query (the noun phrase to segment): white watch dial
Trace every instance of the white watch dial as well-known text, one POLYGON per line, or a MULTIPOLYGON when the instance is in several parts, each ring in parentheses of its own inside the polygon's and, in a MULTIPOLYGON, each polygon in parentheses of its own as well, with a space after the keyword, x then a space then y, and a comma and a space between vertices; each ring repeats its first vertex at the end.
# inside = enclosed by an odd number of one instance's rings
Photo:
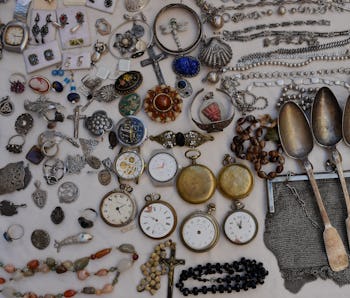
POLYGON ((137 178, 141 175, 144 169, 144 162, 140 155, 133 151, 126 151, 128 152, 121 153, 117 158, 115 162, 115 168, 117 173, 120 178, 128 180, 137 178))
POLYGON ((6 44, 13 46, 17 46, 21 45, 22 42, 24 37, 24 31, 23 27, 19 26, 11 26, 9 27, 8 27, 5 33, 4 40, 6 44))
POLYGON ((257 226, 257 222, 255 218, 249 212, 243 211, 235 211, 228 216, 225 221, 224 226, 224 231, 229 240, 237 244, 245 244, 252 240, 256 235, 258 227, 257 226))
POLYGON ((191 249, 199 251, 203 251, 208 249, 212 247, 216 243, 218 235, 218 230, 216 224, 206 216, 200 215, 196 215, 198 216, 193 216, 184 222, 181 233, 182 233, 182 237, 185 244, 191 249))
POLYGON ((139 218, 139 223, 142 230, 146 235, 152 238, 156 239, 160 239, 165 237, 171 234, 171 233, 175 227, 176 223, 176 218, 175 211, 170 207, 163 203, 151 203, 144 208, 141 212, 139 218))
POLYGON ((101 216, 107 224, 114 226, 122 226, 127 224, 131 222, 135 215, 135 204, 131 198, 127 195, 121 192, 113 192, 105 197, 102 201, 100 206, 100 210, 101 216))
POLYGON ((151 177, 155 180, 159 182, 165 182, 169 181, 174 178, 176 174, 178 169, 178 165, 176 160, 175 157, 168 153, 164 152, 160 152, 153 155, 148 164, 148 170, 151 177))

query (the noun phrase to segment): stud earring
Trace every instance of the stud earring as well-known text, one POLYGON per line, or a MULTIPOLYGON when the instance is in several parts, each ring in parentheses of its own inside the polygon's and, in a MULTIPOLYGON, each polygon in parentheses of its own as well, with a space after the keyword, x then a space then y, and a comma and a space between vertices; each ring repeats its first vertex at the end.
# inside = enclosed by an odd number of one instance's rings
POLYGON ((31 65, 34 66, 39 64, 39 60, 37 55, 35 54, 31 54, 28 56, 28 60, 31 65))
POLYGON ((68 20, 68 18, 66 14, 61 14, 59 17, 58 22, 53 22, 53 24, 55 27, 63 29, 68 23, 69 25, 68 20))
POLYGON ((48 49, 44 51, 44 54, 45 60, 50 61, 54 59, 54 54, 52 50, 50 49, 48 49))

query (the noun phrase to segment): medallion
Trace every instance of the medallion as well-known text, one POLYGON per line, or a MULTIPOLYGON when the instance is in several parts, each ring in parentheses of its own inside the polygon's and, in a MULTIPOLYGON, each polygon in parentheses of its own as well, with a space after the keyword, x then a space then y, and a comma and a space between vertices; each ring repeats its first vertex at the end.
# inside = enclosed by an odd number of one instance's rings
POLYGON ((108 117, 106 112, 101 110, 99 110, 94 112, 91 116, 86 118, 85 122, 85 126, 92 134, 96 136, 100 136, 109 131, 113 128, 113 121, 112 119, 108 117))
POLYGON ((44 77, 38 76, 34 76, 36 77, 31 78, 28 83, 29 87, 31 88, 33 92, 40 94, 45 94, 50 91, 51 87, 50 81, 44 77))
POLYGON ((150 0, 125 0, 125 7, 127 11, 132 12, 138 12, 142 10, 148 4, 150 0))
POLYGON ((52 222, 57 225, 61 223, 64 220, 65 216, 64 212, 60 206, 57 206, 51 213, 50 217, 52 222))
POLYGON ((99 181, 101 185, 105 186, 110 184, 111 180, 111 174, 109 170, 105 169, 104 169, 100 171, 99 170, 98 177, 98 181, 99 181))
POLYGON ((121 119, 116 125, 115 130, 117 138, 119 142, 122 146, 129 147, 137 147, 141 145, 145 140, 147 136, 147 129, 142 121, 138 118, 134 116, 129 116, 121 119))
POLYGON ((59 202, 62 203, 71 203, 75 201, 79 196, 79 188, 72 182, 64 182, 59 186, 58 191, 59 202))
POLYGON ((31 235, 31 241, 34 247, 35 247, 38 249, 42 250, 48 247, 50 243, 50 235, 45 230, 37 229, 36 231, 35 229, 31 235))
POLYGON ((34 202, 37 207, 42 208, 45 206, 47 199, 47 191, 40 189, 40 184, 41 184, 39 180, 38 180, 34 182, 36 189, 32 194, 32 198, 34 202))

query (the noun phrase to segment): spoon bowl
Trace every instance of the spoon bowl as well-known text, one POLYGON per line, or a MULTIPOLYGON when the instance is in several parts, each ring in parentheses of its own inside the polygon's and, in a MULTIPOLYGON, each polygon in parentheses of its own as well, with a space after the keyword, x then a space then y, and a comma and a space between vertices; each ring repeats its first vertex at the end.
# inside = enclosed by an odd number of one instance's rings
POLYGON ((342 129, 344 141, 346 144, 346 145, 350 146, 350 96, 349 96, 346 103, 343 113, 342 122, 342 129))

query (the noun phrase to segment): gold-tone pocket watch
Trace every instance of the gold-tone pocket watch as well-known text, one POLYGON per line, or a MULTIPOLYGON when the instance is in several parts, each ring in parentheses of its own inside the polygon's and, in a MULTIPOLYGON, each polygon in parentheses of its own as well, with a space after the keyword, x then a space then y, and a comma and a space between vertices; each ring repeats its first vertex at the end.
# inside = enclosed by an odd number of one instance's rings
POLYGON ((254 185, 254 177, 250 169, 246 166, 240 163, 236 163, 234 159, 230 155, 226 154, 223 160, 223 167, 219 172, 217 180, 218 188, 223 195, 228 198, 233 200, 237 200, 242 199, 248 196, 252 190, 254 185))
POLYGON ((188 149, 185 154, 186 157, 191 160, 191 164, 188 166, 182 169, 177 178, 177 182, 176 184, 177 190, 182 199, 190 203, 195 204, 199 204, 205 202, 210 199, 213 195, 215 191, 216 187, 216 180, 215 176, 211 170, 206 166, 201 164, 197 164, 196 161, 201 155, 200 151, 196 149, 188 149))
POLYGON ((216 209, 215 204, 208 204, 208 212, 196 211, 188 215, 183 221, 181 225, 180 232, 181 239, 184 245, 191 250, 195 252, 204 252, 209 250, 215 246, 219 238, 220 233, 219 226, 217 221, 212 214, 216 209))
POLYGON ((154 193, 145 196, 146 204, 141 210, 139 216, 139 225, 143 233, 147 236, 153 239, 161 239, 165 238, 171 234, 174 230, 176 226, 177 222, 177 217, 175 209, 168 203, 159 199, 161 198, 160 194, 154 193))

